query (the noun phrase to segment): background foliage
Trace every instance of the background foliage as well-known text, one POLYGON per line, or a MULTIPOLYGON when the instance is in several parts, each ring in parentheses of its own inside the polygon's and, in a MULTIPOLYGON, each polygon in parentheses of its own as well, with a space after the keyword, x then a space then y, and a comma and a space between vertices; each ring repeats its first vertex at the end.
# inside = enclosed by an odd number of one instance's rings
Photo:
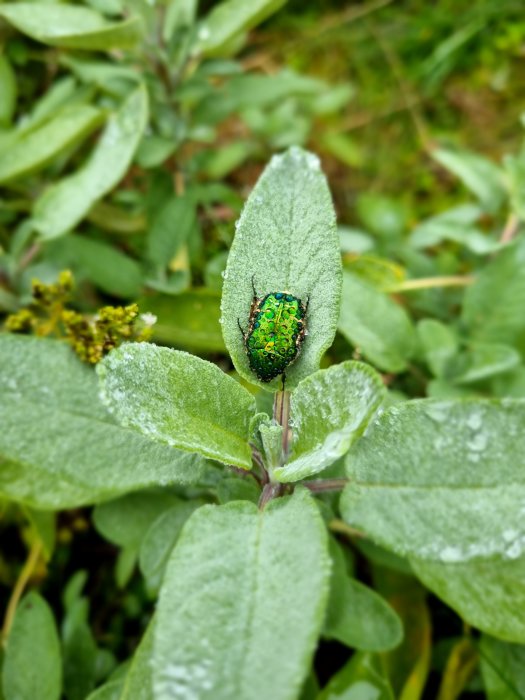
MULTIPOLYGON (((525 20, 518 0, 301 2, 86 0, 84 3, 0 3, 0 310, 8 329, 67 339, 95 360, 123 339, 138 338, 152 324, 148 316, 136 327, 134 304, 156 316, 152 340, 178 349, 195 352, 238 380, 221 332, 220 298, 224 280, 227 308, 246 305, 251 279, 237 298, 235 263, 226 261, 243 203, 272 155, 297 144, 319 155, 337 210, 338 238, 344 266, 338 334, 316 373, 294 395, 298 432, 304 428, 313 444, 295 445, 283 482, 318 465, 311 395, 320 390, 331 402, 366 360, 382 374, 387 410, 346 459, 346 472, 358 482, 346 488, 340 512, 351 520, 351 527, 340 517, 336 494, 319 497, 331 533, 330 553, 334 563, 327 595, 319 514, 299 504, 300 492, 259 517, 249 501, 257 502, 258 491, 253 481, 182 450, 207 436, 198 420, 174 449, 125 430, 102 410, 91 368, 79 364, 63 342, 3 335, 0 354, 1 597, 9 631, 1 682, 5 699, 35 700, 45 687, 45 700, 149 699, 152 677, 159 697, 170 697, 162 667, 152 669, 150 659, 154 642, 161 651, 178 632, 170 626, 171 588, 208 523, 196 516, 169 558, 186 519, 202 504, 245 500, 221 512, 235 582, 258 575, 257 561, 240 564, 243 547, 235 542, 236 518, 245 517, 247 539, 266 527, 261 551, 268 563, 263 573, 270 588, 281 572, 270 555, 279 545, 310 554, 294 562, 288 577, 311 582, 301 590, 301 604, 310 612, 304 632, 289 636, 305 660, 315 646, 309 633, 323 636, 303 689, 290 668, 284 697, 358 699, 369 689, 377 698, 525 698, 525 601, 521 514, 512 510, 523 487, 520 399, 525 398, 525 245, 520 232, 525 215, 522 116, 525 20), (161 581, 168 581, 159 608, 165 622, 155 630, 151 618, 161 581), (311 590, 328 599, 325 621, 309 597, 311 590), (432 442, 441 461, 418 468, 432 442), (102 306, 124 306, 121 312, 99 312, 96 330, 88 323, 102 306), (469 551, 455 541, 456 526, 466 527, 469 551), (31 587, 13 619, 12 602, 31 587), (397 404, 407 399, 434 398, 433 403, 397 404), (471 436, 458 452, 454 434, 471 436), (71 269, 76 285, 72 289, 62 270, 71 269), (480 417, 477 399, 491 398, 480 417)), ((229 462, 247 465, 247 419, 258 412, 270 411, 268 393, 240 385, 206 365, 210 383, 221 382, 246 406, 246 420, 225 425, 239 445, 229 462)), ((349 414, 330 463, 343 455, 367 424, 381 390, 371 370, 361 370, 370 405, 363 405, 363 425, 349 414)), ((231 629, 222 664, 225 690, 231 681, 256 692, 229 656, 244 639, 242 630, 231 629)), ((298 240, 288 253, 302 282, 299 294, 314 294, 318 281, 309 272, 309 261, 298 240)), ((258 251, 261 272, 280 258, 279 238, 270 232, 258 251)), ((225 339, 239 374, 247 378, 238 329, 226 329, 225 339)), ((206 456, 222 459, 230 438, 216 441, 206 456)), ((332 464, 323 476, 341 478, 345 474, 343 459, 332 464)), ((212 578, 222 570, 209 551, 202 552, 212 578)), ((143 388, 165 398, 158 373, 143 388)), ((174 373, 162 352, 155 354, 160 370, 174 373)), ((264 644, 264 624, 253 639, 264 644)), ((248 210, 241 231, 252 225, 248 210)))

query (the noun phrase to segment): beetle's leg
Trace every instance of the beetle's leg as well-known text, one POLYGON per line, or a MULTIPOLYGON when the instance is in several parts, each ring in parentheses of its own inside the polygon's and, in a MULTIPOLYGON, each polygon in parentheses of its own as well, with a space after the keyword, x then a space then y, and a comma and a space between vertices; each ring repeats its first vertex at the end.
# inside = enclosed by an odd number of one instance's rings
POLYGON ((305 314, 306 316, 306 312, 307 313, 310 301, 310 295, 308 295, 307 298, 305 308, 305 314))
POLYGON ((286 375, 284 371, 281 376, 282 382, 282 390, 284 393, 285 389, 286 375))

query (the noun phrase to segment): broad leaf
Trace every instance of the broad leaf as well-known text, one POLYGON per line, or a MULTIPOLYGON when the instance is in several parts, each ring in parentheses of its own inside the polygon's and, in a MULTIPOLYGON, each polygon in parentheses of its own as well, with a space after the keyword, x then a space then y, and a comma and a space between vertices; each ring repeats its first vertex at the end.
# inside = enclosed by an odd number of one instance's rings
POLYGON ((11 630, 8 638, 2 672, 2 681, 3 691, 6 699, 21 700, 35 700, 35 698, 46 698, 46 700, 57 700, 61 697, 62 675, 60 644, 52 611, 44 599, 35 592, 30 592, 18 605, 11 630))
POLYGON ((6 182, 18 178, 43 167, 64 150, 84 138, 96 128, 102 121, 102 111, 88 105, 76 105, 62 110, 53 118, 34 130, 22 133, 19 137, 15 132, 13 144, 2 150, 0 157, 0 182, 6 182))
POLYGON ((142 35, 142 24, 136 16, 121 22, 109 22, 101 15, 91 9, 63 4, 50 3, 30 3, 5 3, 0 6, 0 16, 4 18, 20 31, 34 39, 48 45, 68 48, 106 51, 117 48, 130 48, 138 42, 142 35))
POLYGON ((525 696, 525 646, 507 643, 485 635, 480 639, 480 665, 488 700, 523 700, 525 696))
POLYGON ((110 117, 106 127, 94 150, 86 163, 81 169, 52 186, 36 201, 34 212, 34 225, 44 239, 51 239, 62 235, 79 223, 94 203, 112 189, 126 173, 143 133, 147 121, 148 101, 146 90, 139 86, 123 103, 117 112, 110 117))
POLYGON ((382 413, 369 431, 347 455, 347 469, 350 481, 342 497, 341 506, 345 519, 352 525, 362 529, 377 542, 401 554, 452 563, 499 554, 514 559, 520 556, 525 546, 525 524, 521 516, 525 491, 525 474, 523 469, 525 402, 518 400, 473 400, 455 401, 421 400, 396 404, 382 413))
POLYGON ((413 326, 406 311, 386 294, 376 289, 369 283, 348 272, 344 272, 342 301, 338 329, 369 361, 381 369, 390 372, 399 372, 406 369, 408 360, 413 355, 415 335, 413 326))
POLYGON ((251 503, 235 502, 222 506, 205 506, 194 513, 186 525, 169 563, 160 597, 155 635, 153 666, 155 700, 167 700, 176 697, 222 700, 295 700, 308 671, 324 616, 330 573, 326 531, 315 504, 302 490, 290 498, 280 498, 273 501, 261 512, 251 503))
POLYGON ((468 623, 490 634, 509 641, 525 643, 525 618, 521 611, 525 610, 525 556, 511 561, 496 557, 462 563, 444 563, 412 558, 411 563, 414 571, 424 584, 452 608, 468 623))
POLYGON ((198 39, 194 51, 207 55, 216 54, 240 33, 254 27, 276 11, 285 4, 286 0, 252 0, 248 3, 243 0, 224 0, 213 8, 199 28, 198 39))
POLYGON ((70 348, 62 342, 4 334, 0 338, 0 421, 3 427, 0 433, 0 492, 10 498, 44 509, 65 508, 106 500, 131 491, 156 485, 197 482, 202 471, 202 461, 197 457, 155 443, 116 424, 98 400, 98 386, 95 373, 76 358, 70 348))
POLYGON ((239 323, 247 327, 253 293, 252 280, 258 296, 262 297, 269 292, 287 291, 309 303, 306 320, 309 334, 305 339, 298 358, 286 370, 286 387, 292 389, 305 377, 318 369, 321 356, 331 344, 335 333, 340 300, 341 268, 338 237, 333 207, 327 184, 316 156, 293 147, 283 155, 274 156, 257 183, 246 204, 238 224, 224 277, 222 305, 223 332, 226 345, 239 374, 249 381, 271 390, 280 389, 282 380, 278 377, 268 384, 259 381, 249 367, 239 323))
POLYGON ((282 482, 296 481, 321 471, 346 453, 352 444, 362 434, 384 397, 385 389, 380 377, 373 369, 362 363, 348 361, 314 373, 301 382, 291 396, 291 424, 293 428, 293 444, 289 462, 283 467, 275 470, 275 477, 282 482))
POLYGON ((120 423, 133 428, 154 439, 184 450, 195 452, 224 463, 246 468, 251 468, 251 453, 248 444, 250 419, 255 413, 255 401, 251 394, 216 365, 186 353, 145 343, 125 345, 111 352, 97 368, 102 382, 102 398, 120 423))

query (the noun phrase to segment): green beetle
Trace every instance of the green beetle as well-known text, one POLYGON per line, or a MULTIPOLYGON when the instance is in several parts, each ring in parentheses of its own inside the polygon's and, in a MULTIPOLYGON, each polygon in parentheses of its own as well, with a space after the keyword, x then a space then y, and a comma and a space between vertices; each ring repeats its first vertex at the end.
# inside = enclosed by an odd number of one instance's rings
POLYGON ((307 333, 306 318, 308 301, 306 305, 297 297, 286 291, 272 292, 263 297, 257 297, 253 279, 252 284, 254 294, 250 311, 248 331, 244 331, 239 320, 238 324, 242 334, 250 368, 262 382, 268 382, 281 374, 285 380, 284 372, 287 366, 295 360, 307 333))

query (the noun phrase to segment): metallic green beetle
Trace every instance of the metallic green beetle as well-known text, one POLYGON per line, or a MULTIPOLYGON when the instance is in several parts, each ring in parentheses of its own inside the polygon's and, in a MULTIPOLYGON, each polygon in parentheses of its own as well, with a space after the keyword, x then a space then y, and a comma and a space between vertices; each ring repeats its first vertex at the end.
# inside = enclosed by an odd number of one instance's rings
POLYGON ((284 374, 285 368, 295 360, 307 332, 306 327, 306 317, 308 304, 303 304, 301 300, 288 292, 272 292, 258 299, 252 279, 254 293, 250 313, 248 330, 244 332, 239 320, 238 325, 242 333, 249 364, 251 369, 261 381, 268 382, 281 374, 285 380, 284 374))

